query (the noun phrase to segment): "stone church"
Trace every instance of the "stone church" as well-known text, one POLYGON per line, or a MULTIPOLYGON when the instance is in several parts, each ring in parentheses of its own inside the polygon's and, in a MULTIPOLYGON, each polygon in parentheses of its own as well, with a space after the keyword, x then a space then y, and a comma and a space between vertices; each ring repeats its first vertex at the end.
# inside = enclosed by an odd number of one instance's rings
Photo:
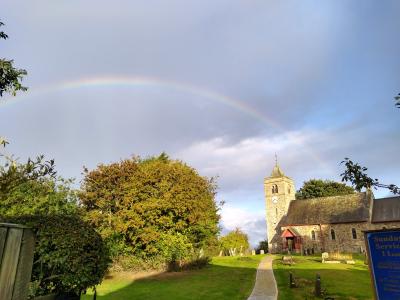
POLYGON ((361 192, 347 195, 299 200, 295 200, 296 189, 293 180, 284 174, 277 163, 270 176, 264 179, 264 186, 266 206, 267 236, 270 254, 290 251, 299 253, 342 252, 360 253, 364 251, 365 245, 363 231, 387 228, 400 228, 400 197, 394 197, 375 199, 372 191, 361 192))

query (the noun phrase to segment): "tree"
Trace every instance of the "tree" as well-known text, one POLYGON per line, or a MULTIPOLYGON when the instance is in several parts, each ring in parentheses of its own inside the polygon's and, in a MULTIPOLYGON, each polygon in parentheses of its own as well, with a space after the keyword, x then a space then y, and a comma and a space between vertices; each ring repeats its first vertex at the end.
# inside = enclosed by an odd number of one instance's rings
MULTIPOLYGON (((393 194, 400 194, 400 187, 394 184, 386 184, 380 183, 378 179, 374 179, 370 177, 365 173, 368 169, 362 166, 357 163, 354 163, 350 158, 346 158, 340 163, 345 165, 345 169, 343 173, 340 174, 343 182, 350 182, 354 186, 357 191, 362 191, 360 190, 364 188, 369 189, 373 187, 374 189, 381 188, 389 189, 393 194)), ((400 93, 394 97, 396 103, 395 106, 400 107, 400 93)))
MULTIPOLYGON (((5 93, 9 93, 15 96, 17 91, 26 91, 27 87, 23 86, 21 82, 23 78, 27 74, 26 70, 22 69, 15 68, 13 64, 14 62, 13 60, 9 60, 2 58, 4 59, 0 59, 0 98, 5 93)), ((0 39, 6 40, 9 36, 2 31, 0 31, 0 39)), ((4 25, 0 20, 0 27, 4 25)))
POLYGON ((341 163, 345 165, 346 169, 341 175, 342 181, 349 182, 353 185, 356 190, 359 191, 364 188, 368 189, 372 188, 385 188, 390 190, 394 194, 400 194, 400 187, 394 184, 384 184, 380 183, 378 179, 374 179, 370 177, 365 173, 368 169, 354 162, 348 158, 345 158, 341 163))
POLYGON ((237 251, 240 251, 241 253, 249 248, 248 236, 238 228, 236 228, 236 229, 230 232, 225 236, 221 237, 220 240, 221 246, 224 251, 227 252, 231 255, 236 255, 237 251))
POLYGON ((107 271, 110 260, 108 249, 105 245, 101 237, 95 230, 93 226, 84 221, 77 215, 54 214, 50 215, 30 215, 0 218, 3 221, 27 225, 32 228, 35 234, 35 248, 34 261, 31 280, 30 289, 31 296, 39 296, 52 293, 59 294, 70 293, 80 295, 81 292, 94 287, 101 282, 107 271))
POLYGON ((312 179, 303 183, 303 187, 299 189, 296 193, 296 199, 303 199, 334 196, 340 195, 344 195, 354 193, 354 189, 344 184, 329 180, 312 179))
POLYGON ((264 250, 265 253, 269 252, 268 251, 268 241, 266 240, 262 240, 264 241, 260 241, 258 247, 257 245, 256 251, 259 252, 260 250, 264 250))
POLYGON ((76 193, 71 187, 72 180, 67 180, 60 177, 57 177, 53 160, 45 161, 43 156, 39 156, 34 160, 29 159, 26 163, 22 164, 10 158, 6 157, 6 161, 4 165, 0 165, 0 216, 4 217, 22 215, 29 215, 40 214, 48 215, 57 213, 60 214, 72 214, 78 211, 76 193))
POLYGON ((143 159, 136 157, 107 165, 102 164, 92 171, 85 169, 83 182, 79 196, 82 205, 87 215, 88 220, 98 227, 101 233, 113 247, 112 255, 117 256, 123 254, 131 254, 145 259, 162 255, 179 257, 181 254, 175 252, 179 249, 188 254, 187 248, 189 244, 192 249, 199 249, 211 243, 219 231, 218 226, 219 217, 215 199, 216 185, 213 179, 201 177, 196 170, 179 161, 171 159, 164 152, 160 156, 143 159), (166 249, 169 244, 167 240, 176 242, 170 244, 171 249, 166 249))

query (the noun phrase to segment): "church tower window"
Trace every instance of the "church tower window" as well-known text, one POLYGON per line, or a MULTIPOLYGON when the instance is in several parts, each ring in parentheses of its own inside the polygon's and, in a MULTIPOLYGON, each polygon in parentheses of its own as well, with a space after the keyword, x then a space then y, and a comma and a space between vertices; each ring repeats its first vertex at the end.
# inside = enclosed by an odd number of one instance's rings
POLYGON ((278 193, 278 187, 275 183, 272 187, 272 192, 273 194, 278 193))
POLYGON ((352 237, 353 239, 357 239, 357 233, 355 228, 352 228, 352 237))
POLYGON ((312 240, 315 240, 316 239, 315 232, 313 229, 311 232, 311 236, 312 240))
POLYGON ((336 235, 334 229, 331 229, 331 239, 334 240, 336 239, 336 235))

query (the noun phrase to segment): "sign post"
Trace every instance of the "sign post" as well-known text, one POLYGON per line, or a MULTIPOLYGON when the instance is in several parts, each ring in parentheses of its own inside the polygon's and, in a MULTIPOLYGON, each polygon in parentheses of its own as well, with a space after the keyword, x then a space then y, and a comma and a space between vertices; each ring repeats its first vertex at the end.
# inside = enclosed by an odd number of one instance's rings
POLYGON ((368 256, 370 273, 375 295, 375 299, 380 300, 400 300, 400 229, 385 229, 381 230, 364 231, 367 252, 368 256))

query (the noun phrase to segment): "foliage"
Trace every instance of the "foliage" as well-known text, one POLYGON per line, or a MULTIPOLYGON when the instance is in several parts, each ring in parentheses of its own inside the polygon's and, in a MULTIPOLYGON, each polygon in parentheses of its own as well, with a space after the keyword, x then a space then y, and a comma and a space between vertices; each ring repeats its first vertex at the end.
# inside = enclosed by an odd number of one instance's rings
MULTIPOLYGON (((239 299, 247 299, 253 289, 256 275, 256 270, 260 262, 264 255, 252 256, 245 260, 237 257, 214 257, 208 267, 195 271, 191 271, 175 274, 162 273, 141 279, 135 278, 135 274, 129 273, 116 274, 113 278, 105 279, 101 285, 97 287, 97 299, 105 300, 136 299, 157 300, 161 299, 182 300, 189 299, 193 300, 212 299, 224 300, 239 299)), ((82 295, 81 300, 93 300, 93 291, 88 291, 88 295, 82 295)))
MULTIPOLYGON (((13 60, 0 59, 0 98, 5 93, 9 93, 15 96, 17 91, 26 91, 28 87, 22 86, 21 82, 23 78, 27 74, 26 70, 22 69, 15 68, 13 65, 13 60)), ((0 39, 7 39, 9 36, 2 31, 0 31, 0 39)), ((4 23, 0 22, 0 27, 4 25, 4 23)))
POLYGON ((11 216, 33 214, 69 214, 77 212, 77 199, 76 194, 70 187, 72 181, 56 177, 55 166, 53 160, 45 161, 43 156, 39 156, 34 160, 28 159, 27 163, 21 164, 16 162, 15 160, 7 159, 5 164, 0 166, 0 216, 11 216))
POLYGON ((264 253, 267 253, 268 251, 268 241, 266 240, 262 240, 264 241, 260 241, 258 247, 257 245, 256 251, 259 252, 260 250, 264 250, 264 253))
POLYGON ((162 255, 167 259, 181 258, 188 253, 188 249, 199 249, 208 245, 215 237, 218 232, 218 222, 219 218, 214 198, 216 187, 214 180, 201 177, 194 169, 179 161, 172 160, 164 153, 159 156, 142 159, 136 157, 107 165, 99 165, 95 170, 89 171, 85 169, 85 176, 79 197, 87 216, 88 220, 98 227, 101 233, 108 241, 112 241, 112 252, 113 256, 128 254, 133 254, 139 257, 148 258, 162 255))
POLYGON ((354 189, 351 187, 344 185, 346 184, 336 182, 329 180, 312 179, 303 183, 303 187, 299 189, 296 193, 296 199, 303 199, 334 196, 340 195, 344 195, 354 193, 354 189))
POLYGON ((93 226, 81 220, 78 216, 64 215, 28 215, 23 216, 4 218, 2 221, 24 224, 33 228, 36 235, 36 241, 34 262, 32 274, 32 291, 34 295, 43 295, 51 293, 55 293, 74 292, 78 294, 83 291, 100 283, 107 270, 109 262, 109 255, 100 235, 94 230, 93 226))
POLYGON ((230 232, 225 236, 221 237, 220 240, 221 246, 224 251, 229 251, 232 249, 236 249, 243 252, 250 248, 249 247, 248 236, 238 228, 234 229, 236 230, 230 232))
POLYGON ((390 190, 394 194, 400 194, 400 189, 397 185, 391 184, 388 185, 380 183, 378 179, 374 179, 370 177, 365 173, 368 169, 359 165, 360 164, 354 162, 348 158, 345 158, 341 163, 345 165, 345 170, 340 176, 342 177, 342 181, 350 182, 358 192, 363 188, 385 188, 390 190))

